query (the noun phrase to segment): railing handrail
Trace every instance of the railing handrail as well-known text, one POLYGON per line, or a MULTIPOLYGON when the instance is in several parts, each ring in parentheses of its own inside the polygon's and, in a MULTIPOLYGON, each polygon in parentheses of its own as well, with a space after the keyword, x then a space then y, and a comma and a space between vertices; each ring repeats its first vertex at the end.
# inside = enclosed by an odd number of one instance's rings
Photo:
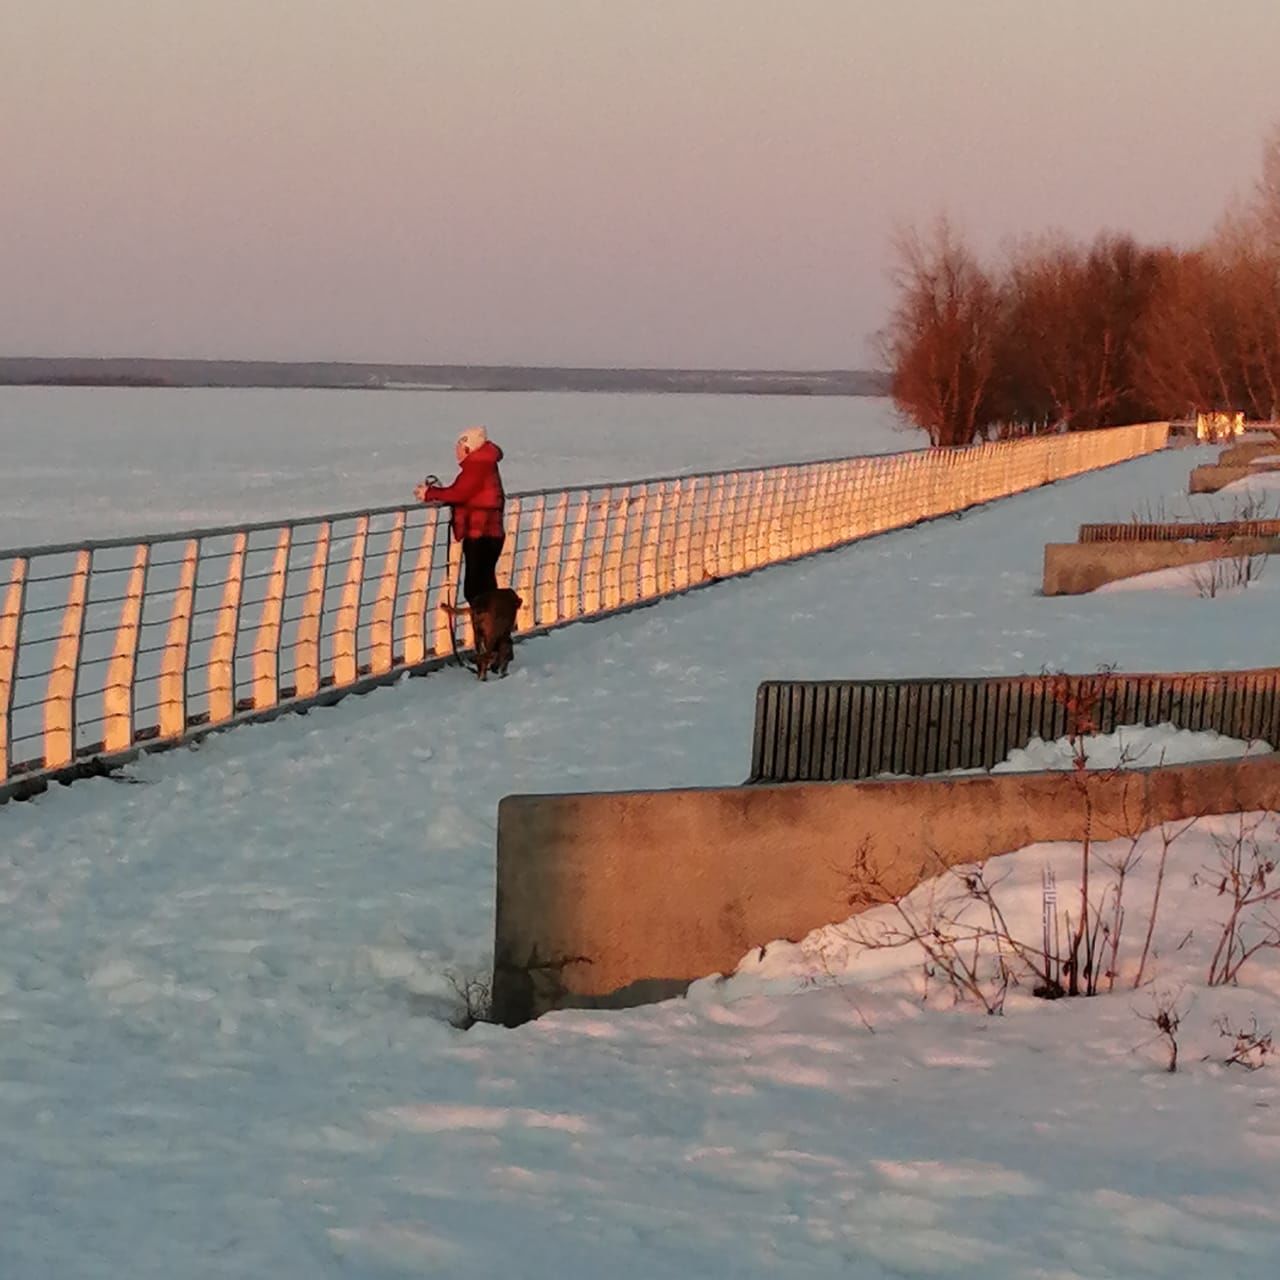
MULTIPOLYGON (((329 523, 397 514, 427 505, 412 501, 373 507, 362 507, 335 513, 328 512, 155 533, 146 533, 24 547, 0 548, 0 560, 27 558, 148 545, 277 530, 310 524, 329 523)), ((793 462, 757 464, 706 471, 679 472, 641 478, 601 481, 508 492, 508 501, 647 485, 666 484, 684 480, 721 478, 746 472, 797 470, 806 467, 825 467, 853 461, 906 457, 935 452, 961 453, 998 442, 980 442, 960 449, 938 450, 930 448, 863 454, 840 455, 793 462)))

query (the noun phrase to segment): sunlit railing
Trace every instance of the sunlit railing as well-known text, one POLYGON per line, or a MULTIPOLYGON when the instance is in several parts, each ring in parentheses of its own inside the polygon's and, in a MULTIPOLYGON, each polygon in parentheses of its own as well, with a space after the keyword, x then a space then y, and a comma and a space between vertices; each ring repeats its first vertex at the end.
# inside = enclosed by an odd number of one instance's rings
MULTIPOLYGON (((458 578, 460 548, 448 538, 448 510, 413 505, 292 520, 78 544, 0 551, 0 798, 91 761, 125 757, 142 746, 176 743, 219 726, 322 700, 435 663, 452 654, 448 612, 458 578)), ((519 632, 525 634, 604 614, 1150 452, 1167 443, 1167 423, 942 450, 855 458, 518 494, 509 499, 500 578, 522 595, 519 632)))

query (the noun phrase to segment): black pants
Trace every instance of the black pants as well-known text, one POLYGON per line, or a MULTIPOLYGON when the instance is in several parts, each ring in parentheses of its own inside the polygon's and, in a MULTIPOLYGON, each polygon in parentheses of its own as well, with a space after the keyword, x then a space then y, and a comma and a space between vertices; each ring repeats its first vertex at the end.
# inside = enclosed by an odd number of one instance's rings
POLYGON ((463 595, 469 605, 481 594, 497 589, 496 568, 505 540, 504 536, 483 536, 463 539, 462 547, 464 566, 463 595))

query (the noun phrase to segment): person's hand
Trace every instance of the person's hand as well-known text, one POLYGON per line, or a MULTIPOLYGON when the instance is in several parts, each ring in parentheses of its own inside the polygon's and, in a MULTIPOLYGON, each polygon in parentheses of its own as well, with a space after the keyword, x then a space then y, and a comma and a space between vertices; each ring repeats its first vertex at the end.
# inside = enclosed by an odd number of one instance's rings
POLYGON ((424 502, 425 500, 428 487, 425 481, 421 481, 415 488, 414 493, 415 497, 418 502, 424 502))

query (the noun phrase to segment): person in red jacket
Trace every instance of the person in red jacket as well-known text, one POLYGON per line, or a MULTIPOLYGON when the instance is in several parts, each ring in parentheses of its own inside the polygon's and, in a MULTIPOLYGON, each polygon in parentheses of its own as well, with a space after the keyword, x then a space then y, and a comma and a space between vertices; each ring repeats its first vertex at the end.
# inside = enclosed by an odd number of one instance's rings
POLYGON ((433 476, 416 486, 415 495, 420 502, 449 504, 452 508, 451 525, 453 537, 462 544, 464 567, 463 595, 469 605, 482 593, 497 589, 496 568, 505 540, 503 519, 505 495, 498 465, 503 456, 501 448, 488 439, 485 428, 479 426, 466 429, 458 439, 455 451, 461 469, 451 485, 441 486, 433 476))

